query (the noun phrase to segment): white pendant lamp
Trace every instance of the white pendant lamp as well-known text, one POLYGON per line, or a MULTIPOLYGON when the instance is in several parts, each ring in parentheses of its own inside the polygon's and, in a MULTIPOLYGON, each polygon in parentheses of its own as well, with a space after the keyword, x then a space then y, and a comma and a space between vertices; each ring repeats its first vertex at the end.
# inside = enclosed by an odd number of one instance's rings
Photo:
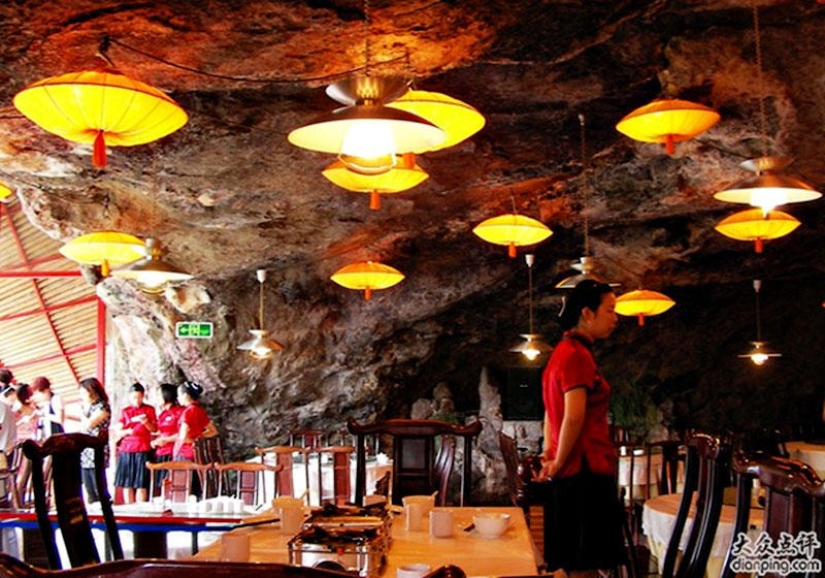
POLYGON ((761 287, 761 280, 753 280, 753 285, 755 293, 757 334, 756 340, 751 342, 752 347, 747 353, 738 355, 741 358, 749 358, 756 366, 762 366, 771 358, 781 357, 781 353, 775 352, 768 347, 767 342, 762 340, 761 335, 761 322, 759 298, 759 294, 761 287))
POLYGON ((519 335, 524 339, 509 350, 510 352, 523 354, 530 362, 535 360, 540 356, 551 352, 553 348, 544 342, 540 334, 534 333, 533 316, 533 286, 532 269, 535 259, 534 254, 526 254, 525 258, 528 268, 528 300, 529 322, 529 333, 519 335))
POLYGON ((263 286, 267 276, 267 272, 263 269, 259 269, 256 274, 259 284, 258 328, 249 330, 253 337, 238 346, 237 349, 243 351, 247 351, 252 359, 262 360, 267 359, 273 356, 275 352, 282 350, 283 346, 269 337, 269 333, 264 327, 264 297, 263 286))

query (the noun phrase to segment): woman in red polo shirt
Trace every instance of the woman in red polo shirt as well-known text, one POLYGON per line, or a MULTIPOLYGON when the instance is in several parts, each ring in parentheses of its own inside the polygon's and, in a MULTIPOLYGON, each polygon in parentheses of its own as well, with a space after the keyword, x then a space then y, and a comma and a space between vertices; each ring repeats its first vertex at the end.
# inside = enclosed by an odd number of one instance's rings
MULTIPOLYGON (((193 381, 185 381, 178 387, 178 400, 184 409, 180 417, 178 433, 173 450, 174 460, 195 461, 194 443, 201 437, 212 437, 219 433, 201 405, 199 399, 203 391, 203 387, 193 381)), ((198 496, 201 490, 199 477, 193 473, 191 487, 191 493, 198 496)))
MULTIPOLYGON (((157 436, 151 441, 151 445, 155 450, 155 463, 172 461, 174 444, 178 435, 180 417, 184 409, 177 401, 177 386, 169 383, 162 383, 160 388, 163 401, 158 418, 157 436)), ((168 472, 162 469, 156 473, 154 490, 158 491, 162 486, 162 482, 168 472)))
POLYGON ((614 569, 622 559, 621 513, 615 476, 617 459, 608 424, 610 386, 600 373, 591 349, 594 341, 608 338, 618 324, 615 309, 616 298, 609 285, 586 279, 579 283, 568 297, 559 321, 565 332, 563 338, 555 348, 543 373, 543 394, 545 409, 544 442, 540 480, 549 480, 545 510, 545 558, 550 572, 562 568, 571 576, 598 576, 598 569, 614 569))
POLYGON ((119 444, 115 480, 115 486, 122 488, 124 503, 131 503, 135 501, 148 501, 149 472, 145 465, 151 454, 151 434, 157 430, 157 422, 154 407, 143 403, 145 390, 139 382, 131 385, 129 397, 131 403, 123 408, 117 425, 115 439, 119 444))

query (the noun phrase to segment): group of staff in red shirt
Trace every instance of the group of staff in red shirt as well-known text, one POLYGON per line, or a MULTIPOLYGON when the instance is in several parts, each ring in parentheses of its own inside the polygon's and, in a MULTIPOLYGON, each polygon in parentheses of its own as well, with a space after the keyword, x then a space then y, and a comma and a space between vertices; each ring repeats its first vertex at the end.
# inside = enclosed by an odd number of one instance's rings
POLYGON ((118 456, 115 477, 115 486, 121 488, 125 503, 149 500, 150 477, 146 462, 163 462, 172 460, 195 461, 194 444, 197 439, 217 435, 217 430, 198 400, 203 392, 203 387, 194 382, 186 381, 177 386, 165 383, 160 386, 163 402, 159 415, 152 406, 144 403, 145 389, 141 384, 135 383, 130 387, 129 405, 124 407, 115 428, 115 441, 118 445, 118 456))

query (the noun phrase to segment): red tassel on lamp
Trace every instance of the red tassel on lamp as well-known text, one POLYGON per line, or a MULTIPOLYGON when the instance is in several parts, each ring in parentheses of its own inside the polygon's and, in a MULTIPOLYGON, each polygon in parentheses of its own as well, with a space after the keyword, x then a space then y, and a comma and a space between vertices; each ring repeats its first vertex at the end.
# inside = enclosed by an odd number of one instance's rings
POLYGON ((101 129, 97 134, 94 140, 92 160, 93 166, 99 168, 103 168, 107 166, 106 144, 105 143, 104 133, 101 129))

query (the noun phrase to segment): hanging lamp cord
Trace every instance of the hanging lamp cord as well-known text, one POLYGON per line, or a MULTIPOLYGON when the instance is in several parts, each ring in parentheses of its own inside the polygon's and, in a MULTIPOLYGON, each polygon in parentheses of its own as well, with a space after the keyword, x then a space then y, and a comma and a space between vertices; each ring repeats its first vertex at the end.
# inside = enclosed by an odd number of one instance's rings
POLYGON ((370 44, 371 18, 371 7, 370 0, 364 0, 364 45, 365 61, 364 72, 365 76, 370 76, 371 47, 370 44))
POLYGON ((584 246, 584 255, 588 257, 590 253, 589 238, 589 223, 588 208, 591 189, 591 185, 588 158, 586 148, 585 119, 585 115, 581 112, 578 116, 580 127, 580 151, 581 155, 584 179, 584 194, 582 214, 583 218, 584 246))
POLYGON ((529 330, 530 336, 534 334, 533 305, 533 280, 532 267, 534 255, 530 254, 526 254, 525 257, 528 267, 528 298, 529 320, 529 330))
POLYGON ((754 45, 757 70, 757 78, 760 122, 760 126, 762 145, 762 156, 768 156, 767 122, 766 116, 765 97, 765 89, 760 28, 757 0, 752 0, 752 4, 754 31, 754 45))
POLYGON ((760 309, 759 294, 761 286, 761 280, 754 280, 753 284, 755 292, 756 313, 757 331, 757 342, 761 342, 761 318, 760 309))
POLYGON ((263 321, 264 307, 264 285, 265 277, 259 280, 259 309, 258 313, 259 321, 259 329, 262 330, 264 329, 263 321))

